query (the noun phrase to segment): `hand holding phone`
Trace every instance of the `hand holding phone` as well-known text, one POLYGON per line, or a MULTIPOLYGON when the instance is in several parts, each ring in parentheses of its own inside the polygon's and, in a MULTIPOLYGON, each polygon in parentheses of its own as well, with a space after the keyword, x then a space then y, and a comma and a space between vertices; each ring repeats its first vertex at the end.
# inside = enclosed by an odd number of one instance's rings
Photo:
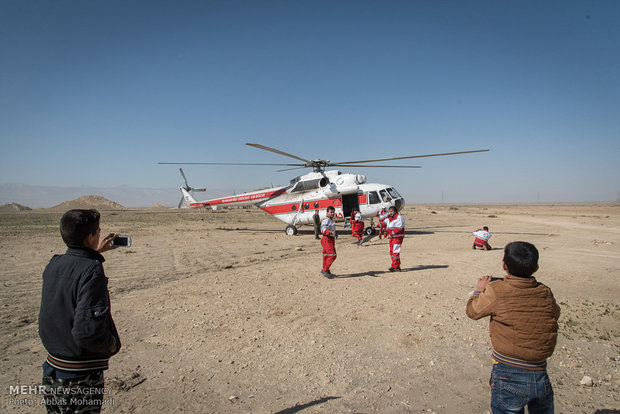
POLYGON ((481 292, 482 292, 485 290, 486 286, 491 280, 491 276, 486 275, 479 278, 478 279, 476 291, 481 292))
POLYGON ((111 246, 128 247, 132 246, 131 245, 131 237, 127 236, 117 236, 111 241, 111 246))

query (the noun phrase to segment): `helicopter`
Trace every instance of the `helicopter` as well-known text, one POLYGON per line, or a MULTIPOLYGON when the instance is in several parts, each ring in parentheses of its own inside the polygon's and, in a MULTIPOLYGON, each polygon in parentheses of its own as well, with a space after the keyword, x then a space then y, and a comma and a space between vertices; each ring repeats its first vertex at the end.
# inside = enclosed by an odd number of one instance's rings
POLYGON ((312 172, 292 178, 288 185, 247 192, 220 198, 198 201, 193 196, 193 192, 205 192, 206 188, 194 188, 189 185, 183 170, 179 169, 186 186, 178 187, 182 194, 178 209, 185 201, 190 208, 211 207, 214 211, 219 207, 252 204, 287 224, 284 232, 291 237, 298 233, 298 226, 307 225, 316 225, 326 217, 327 206, 333 206, 336 211, 334 221, 345 223, 345 227, 350 226, 350 216, 353 210, 358 210, 366 218, 370 218, 370 225, 363 230, 366 235, 374 234, 374 219, 381 210, 395 207, 400 210, 405 204, 405 200, 393 186, 376 183, 368 183, 366 177, 360 174, 344 173, 338 170, 326 170, 326 167, 397 168, 422 168, 414 165, 370 165, 370 163, 417 158, 485 152, 490 149, 396 157, 367 160, 336 162, 321 159, 309 160, 272 148, 254 143, 246 143, 246 145, 285 156, 301 162, 284 164, 258 163, 179 162, 161 162, 157 164, 192 165, 214 165, 279 166, 292 167, 276 171, 280 172, 303 168, 313 168, 312 172))

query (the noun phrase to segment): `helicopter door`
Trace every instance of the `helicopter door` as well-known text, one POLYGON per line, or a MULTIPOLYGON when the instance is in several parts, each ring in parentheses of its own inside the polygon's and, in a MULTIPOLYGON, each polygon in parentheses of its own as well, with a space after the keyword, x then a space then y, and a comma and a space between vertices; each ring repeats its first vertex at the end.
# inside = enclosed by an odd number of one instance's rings
POLYGON ((354 209, 359 210, 359 201, 358 194, 351 194, 342 196, 343 212, 345 219, 349 217, 354 209))

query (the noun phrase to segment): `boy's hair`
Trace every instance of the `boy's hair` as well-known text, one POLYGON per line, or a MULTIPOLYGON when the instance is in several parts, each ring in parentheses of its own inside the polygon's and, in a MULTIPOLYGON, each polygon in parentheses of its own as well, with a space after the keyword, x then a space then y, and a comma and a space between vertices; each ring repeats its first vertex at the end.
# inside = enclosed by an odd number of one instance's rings
POLYGON ((335 211, 335 207, 331 205, 327 207, 326 210, 327 211, 335 211))
POLYGON ((100 218, 100 213, 94 209, 73 209, 64 213, 60 221, 60 230, 62 238, 67 246, 82 246, 88 234, 95 234, 99 228, 100 218))
POLYGON ((484 225, 483 230, 488 231, 489 230, 487 226, 485 226, 484 225))
POLYGON ((398 208, 395 206, 390 206, 388 210, 394 210, 395 213, 398 213, 398 208))
POLYGON ((505 246, 503 261, 507 268, 510 275, 521 277, 529 277, 538 270, 538 266, 539 252, 533 244, 526 242, 518 241, 516 242, 512 242, 505 246))

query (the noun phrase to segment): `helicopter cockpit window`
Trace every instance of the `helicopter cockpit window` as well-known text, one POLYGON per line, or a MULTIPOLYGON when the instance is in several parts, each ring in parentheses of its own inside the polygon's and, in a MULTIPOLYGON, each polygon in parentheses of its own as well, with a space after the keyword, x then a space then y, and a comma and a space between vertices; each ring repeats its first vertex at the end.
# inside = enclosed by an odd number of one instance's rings
POLYGON ((383 202, 388 202, 392 199, 391 198, 388 194, 386 190, 380 190, 380 192, 381 198, 383 202))
POLYGON ((388 188, 387 190, 392 197, 392 198, 396 199, 401 198, 400 194, 393 188, 388 188))
POLYGON ((373 191, 368 193, 369 195, 369 203, 372 204, 376 204, 380 203, 380 200, 378 195, 377 192, 373 191))

